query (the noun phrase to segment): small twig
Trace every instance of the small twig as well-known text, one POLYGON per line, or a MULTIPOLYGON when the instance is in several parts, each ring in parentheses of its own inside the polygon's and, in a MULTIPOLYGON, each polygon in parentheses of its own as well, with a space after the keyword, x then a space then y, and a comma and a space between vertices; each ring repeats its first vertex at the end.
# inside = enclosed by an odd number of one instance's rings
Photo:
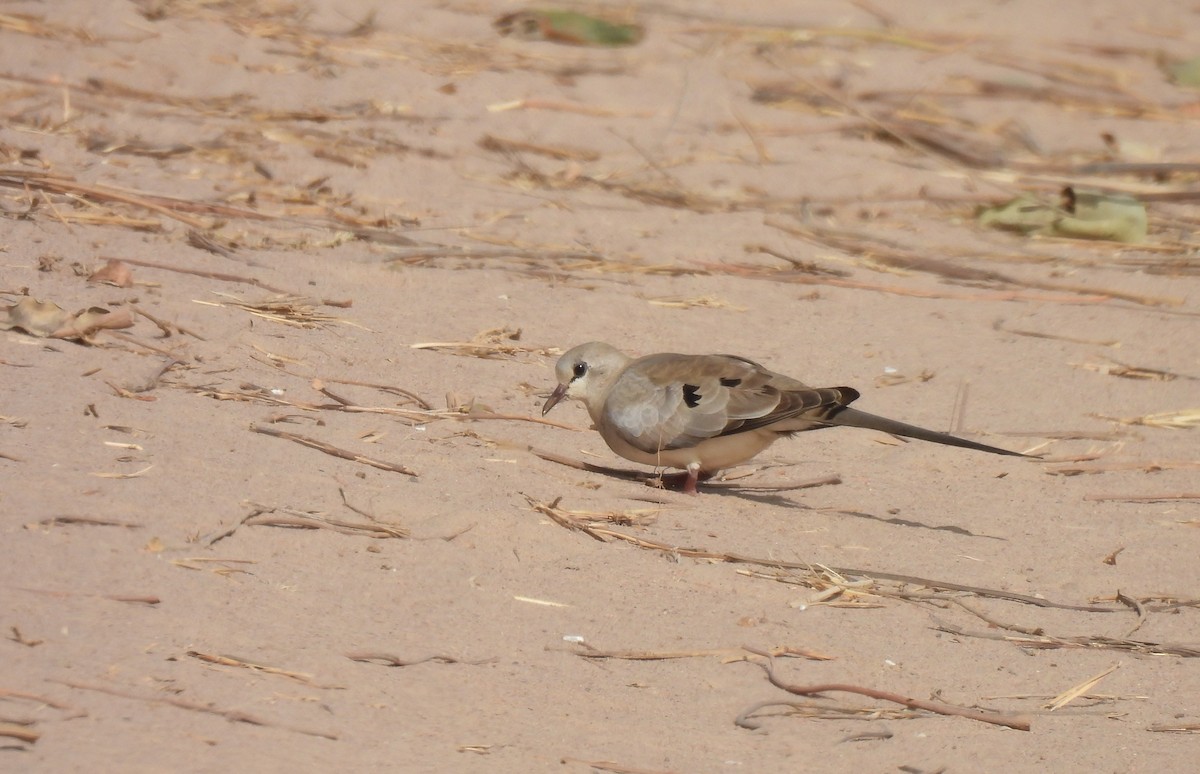
POLYGON ((39 520, 38 524, 43 526, 66 525, 111 526, 133 529, 143 528, 143 524, 127 521, 85 516, 62 515, 39 520))
POLYGON ((239 657, 204 653, 193 650, 188 650, 186 655, 212 664, 249 669, 258 672, 286 677, 308 685, 326 688, 333 686, 322 686, 314 683, 311 675, 256 663, 239 657))
POLYGON ((1044 630, 1040 627, 1025 627, 1000 621, 987 615, 980 611, 966 604, 962 599, 956 598, 949 600, 968 612, 982 620, 990 626, 1027 635, 1038 636, 1044 634, 1044 630))
POLYGON ((19 740, 20 742, 35 743, 41 737, 41 733, 26 726, 14 723, 0 722, 0 737, 7 737, 19 740))
POLYGON ((417 477, 417 473, 403 465, 379 460, 354 453, 331 445, 318 440, 276 429, 252 424, 249 429, 254 432, 289 440, 304 446, 318 450, 333 456, 385 470, 417 477))
POLYGON ((255 278, 225 273, 183 268, 155 262, 122 257, 123 262, 133 265, 157 269, 226 282, 248 284, 275 293, 290 295, 288 291, 265 283, 255 278))
MULTIPOLYGON (((848 684, 830 683, 802 686, 785 683, 775 674, 773 657, 768 652, 742 646, 749 652, 763 657, 767 662, 758 664, 766 673, 769 681, 775 686, 795 695, 810 695, 834 692, 844 692, 853 693, 878 700, 891 702, 913 709, 918 709, 943 715, 960 717, 1024 731, 1030 731, 1030 720, 1026 717, 979 710, 953 705, 917 699, 886 691, 848 684)), ((738 717, 744 719, 745 713, 738 717)))
POLYGON ((1134 626, 1126 632, 1125 639, 1129 638, 1140 629, 1145 622, 1147 617, 1147 612, 1141 601, 1133 597, 1127 595, 1118 590, 1115 596, 1117 600, 1133 609, 1137 616, 1137 620, 1134 626))

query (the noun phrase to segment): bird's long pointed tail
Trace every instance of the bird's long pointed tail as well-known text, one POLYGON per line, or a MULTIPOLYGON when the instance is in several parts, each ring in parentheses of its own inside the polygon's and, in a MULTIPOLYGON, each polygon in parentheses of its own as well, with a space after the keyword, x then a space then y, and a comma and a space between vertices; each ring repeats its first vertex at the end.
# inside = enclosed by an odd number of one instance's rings
POLYGON ((1029 455, 967 440, 945 433, 930 430, 846 407, 829 416, 824 421, 831 425, 849 426, 875 430, 887 433, 925 441, 1008 456, 1031 457, 1029 455))

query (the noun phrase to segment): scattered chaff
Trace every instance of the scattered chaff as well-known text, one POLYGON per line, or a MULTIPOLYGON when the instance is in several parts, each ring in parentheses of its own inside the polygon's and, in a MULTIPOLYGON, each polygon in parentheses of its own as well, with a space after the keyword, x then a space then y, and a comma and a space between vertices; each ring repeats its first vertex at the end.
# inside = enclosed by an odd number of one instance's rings
POLYGON ((1061 693, 1042 706, 1051 711, 1057 711, 1071 702, 1085 695, 1103 679, 1121 667, 1121 663, 1119 662, 1105 670, 1061 693))
POLYGON ((342 534, 371 537, 377 539, 409 538, 410 534, 408 529, 400 525, 375 521, 367 522, 352 522, 333 518, 323 514, 278 506, 270 506, 246 501, 242 503, 252 511, 231 528, 206 540, 209 546, 231 536, 242 526, 268 526, 303 529, 328 529, 342 534))
POLYGON ((215 293, 230 300, 222 302, 193 301, 201 305, 241 309, 256 317, 295 327, 308 329, 322 327, 335 323, 339 323, 366 330, 363 326, 346 319, 318 312, 314 300, 306 297, 286 295, 254 302, 246 301, 226 293, 215 293))
POLYGON ((153 704, 163 704, 186 710, 222 717, 229 721, 270 728, 277 728, 297 733, 336 741, 340 737, 335 733, 270 722, 258 716, 239 710, 223 709, 208 703, 202 703, 166 696, 146 696, 133 691, 102 685, 91 684, 74 681, 52 679, 52 681, 74 689, 91 691, 153 704))
POLYGON ((873 578, 850 580, 828 567, 816 566, 804 572, 789 569, 768 571, 755 569, 738 569, 738 574, 748 577, 762 578, 790 585, 804 586, 817 592, 804 599, 790 602, 788 606, 803 611, 816 606, 840 607, 857 609, 881 607, 879 597, 900 596, 884 588, 873 578))
POLYGON ((1010 288, 1029 288, 1090 296, 1104 296, 1147 306, 1182 306, 1183 299, 1176 297, 1153 297, 1113 288, 1086 287, 1046 281, 1023 280, 993 270, 965 266, 960 262, 928 257, 928 248, 911 247, 870 234, 821 226, 811 221, 784 221, 777 218, 766 218, 764 223, 794 236, 851 255, 866 256, 871 263, 896 270, 921 272, 937 276, 948 282, 979 284, 1010 288))
MULTIPOLYGON (((587 645, 583 648, 569 651, 582 658, 594 660, 611 660, 648 661, 671 660, 695 658, 720 657, 723 664, 746 660, 757 654, 741 646, 724 648, 671 651, 627 650, 623 651, 613 651, 597 650, 587 645)), ((768 651, 773 657, 790 658, 800 658, 818 661, 827 661, 836 660, 835 656, 804 649, 787 646, 779 646, 768 651)))
POLYGON ((430 662, 449 664, 482 665, 496 662, 496 658, 477 660, 466 660, 440 654, 436 654, 418 658, 405 658, 385 653, 370 651, 357 651, 345 654, 347 658, 357 662, 370 663, 390 667, 405 667, 430 662))
MULTIPOLYGON (((1008 727, 1016 730, 1029 731, 1032 726, 1028 717, 1014 715, 907 697, 901 694, 855 685, 836 683, 827 683, 803 686, 786 683, 777 676, 774 666, 774 659, 769 652, 745 647, 748 652, 762 657, 764 661, 755 661, 765 672, 771 684, 794 695, 807 696, 835 692, 848 692, 926 712, 949 716, 961 717, 980 722, 1008 727)), ((734 723, 741 727, 757 731, 762 725, 748 719, 749 714, 763 707, 759 704, 740 714, 734 723)))
MULTIPOLYGON (((580 531, 601 542, 616 540, 628 543, 637 547, 662 553, 672 557, 683 557, 724 563, 756 565, 762 567, 813 572, 817 564, 751 557, 733 553, 712 551, 700 548, 681 547, 631 535, 600 525, 595 525, 573 519, 570 513, 558 507, 561 497, 550 503, 542 502, 522 493, 534 511, 550 517, 554 523, 574 531, 580 531)), ((827 567, 844 578, 855 577, 880 581, 889 581, 901 586, 891 594, 915 598, 917 592, 903 588, 908 586, 1010 601, 1045 608, 1101 613, 1116 613, 1126 610, 1124 606, 1077 605, 1057 602, 1041 597, 907 575, 850 568, 827 567)))
POLYGON ((383 470, 400 473, 414 477, 419 475, 404 465, 375 459, 333 446, 324 442, 304 436, 255 424, 251 424, 249 429, 253 432, 289 440, 339 458, 371 466, 383 470))
POLYGON ((441 350, 460 355, 488 359, 503 357, 512 358, 518 355, 558 356, 562 350, 552 347, 531 347, 518 344, 522 334, 521 329, 502 327, 481 331, 469 342, 440 342, 420 343, 409 345, 413 349, 441 350))
POLYGON ((997 640, 1009 642, 1019 647, 1034 649, 1066 649, 1115 650, 1150 655, 1166 655, 1190 658, 1200 657, 1200 645, 1152 642, 1099 636, 1055 636, 1044 634, 1017 635, 986 631, 970 631, 956 625, 940 622, 933 629, 957 636, 997 640))
POLYGON ((588 528, 606 524, 625 526, 646 526, 654 522, 661 509, 637 509, 626 511, 606 511, 602 512, 564 509, 558 507, 559 498, 544 509, 537 508, 540 504, 528 496, 522 493, 529 503, 562 526, 586 532, 588 528))

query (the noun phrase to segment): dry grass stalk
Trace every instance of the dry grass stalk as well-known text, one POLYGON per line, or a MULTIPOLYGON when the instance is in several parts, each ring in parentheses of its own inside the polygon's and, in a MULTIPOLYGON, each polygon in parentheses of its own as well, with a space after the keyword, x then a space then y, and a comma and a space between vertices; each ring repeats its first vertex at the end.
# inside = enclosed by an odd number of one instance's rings
POLYGON ((1071 702, 1085 695, 1103 679, 1121 667, 1121 663, 1119 662, 1109 668, 1061 693, 1043 706, 1051 711, 1057 711, 1071 702))
POLYGON ((65 680, 51 680, 68 687, 80 690, 92 691, 153 704, 163 704, 186 710, 222 717, 232 722, 240 722, 265 727, 278 728, 306 735, 319 737, 336 741, 339 737, 334 733, 269 722, 258 716, 239 710, 229 710, 220 708, 208 703, 193 702, 173 697, 161 696, 145 696, 132 691, 112 687, 65 680))
POLYGON ((231 656, 208 654, 192 650, 188 650, 185 655, 216 665, 248 669, 260 673, 280 676, 288 678, 304 684, 316 687, 328 687, 315 684, 311 675, 256 663, 245 659, 231 656))
MULTIPOLYGON (((1200 468, 1200 460, 1156 460, 1143 462, 1136 461, 1107 463, 1096 465, 1065 465, 1044 468, 1044 472, 1051 475, 1061 475, 1070 476, 1134 470, 1146 473, 1157 473, 1165 470, 1190 469, 1200 468)), ((1098 455, 1088 455, 1078 461, 1083 462, 1088 462, 1098 458, 1098 455)))
POLYGON ((379 469, 417 477, 417 473, 403 465, 375 459, 354 453, 308 437, 254 424, 249 429, 253 432, 289 440, 304 446, 318 450, 333 456, 371 466, 379 469))
POLYGON ((738 574, 748 577, 760 578, 813 589, 816 593, 801 601, 792 601, 788 606, 802 610, 816 606, 841 607, 858 609, 882 607, 877 598, 893 595, 873 578, 866 578, 853 581, 826 567, 818 566, 804 572, 793 570, 778 570, 771 572, 754 569, 738 569, 738 574))
POLYGON ((1195 723, 1154 724, 1147 727, 1147 731, 1164 733, 1200 733, 1200 722, 1195 723))
POLYGON ((695 308, 718 309, 728 309, 741 312, 747 311, 746 307, 739 307, 714 296, 676 297, 647 298, 649 304, 674 309, 690 309, 695 308))
POLYGON ((481 665, 496 662, 495 658, 480 660, 465 660, 445 655, 436 654, 418 658, 405 658, 389 654, 371 651, 359 651, 345 654, 347 658, 357 662, 372 663, 390 667, 403 667, 432 662, 447 664, 481 665))
MULTIPOLYGON (((1140 380, 1161 381, 1171 381, 1181 377, 1182 375, 1163 370, 1129 365, 1110 359, 1110 363, 1068 363, 1073 367, 1096 372, 1101 374, 1140 380)), ((1182 377, 1193 380, 1197 377, 1182 377)))
POLYGON ((1151 503, 1200 500, 1200 492, 1184 492, 1182 493, 1172 493, 1137 495, 1099 494, 1088 494, 1083 497, 1084 501, 1101 502, 1113 501, 1135 503, 1151 503))
POLYGON ((769 700, 758 702, 743 710, 735 719, 735 725, 751 730, 760 730, 762 725, 755 716, 765 709, 776 707, 785 707, 790 710, 785 715, 811 719, 836 720, 904 720, 928 717, 926 713, 913 710, 881 706, 854 706, 827 700, 812 699, 805 701, 791 701, 769 700))
POLYGON ((601 154, 595 151, 559 145, 554 146, 496 137, 486 133, 480 139, 477 144, 485 150, 504 153, 527 152, 564 161, 595 161, 599 159, 601 154))
POLYGON ((1200 426, 1200 408, 1194 408, 1175 411, 1158 413, 1137 417, 1118 418, 1099 415, 1091 415, 1097 418, 1120 423, 1126 425, 1138 425, 1151 427, 1175 429, 1189 429, 1200 426))
MULTIPOLYGON (((744 647, 667 651, 632 650, 618 651, 597 650, 585 645, 586 649, 570 651, 579 657, 596 660, 609 660, 651 661, 711 657, 716 656, 721 658, 723 663, 730 663, 747 660, 755 654, 744 647)), ((785 646, 780 646, 767 651, 774 657, 799 658, 820 661, 836 660, 836 657, 804 649, 785 646)))
POLYGON ((1072 649, 1113 650, 1124 651, 1146 655, 1168 655, 1189 658, 1200 658, 1200 645, 1168 643, 1159 643, 1101 636, 1055 636, 1043 634, 1033 635, 1005 634, 987 631, 969 631, 957 626, 942 622, 933 627, 937 630, 958 636, 1006 641, 1023 648, 1040 649, 1072 649))
POLYGON ((377 539, 408 538, 410 534, 409 530, 401 525, 377 521, 372 516, 370 522, 353 522, 335 518, 319 513, 279 506, 270 506, 247 501, 243 505, 251 508, 251 512, 230 528, 207 539, 206 543, 210 546, 233 535, 243 526, 268 526, 303 529, 326 529, 342 534, 368 537, 377 539))
POLYGON ((105 526, 113 526, 131 529, 139 529, 145 527, 142 524, 128 521, 95 517, 67 515, 62 515, 43 519, 37 522, 37 526, 74 525, 105 526))
POLYGON ((223 302, 193 301, 203 305, 241 309, 257 317, 295 327, 309 329, 326 326, 331 323, 340 323, 359 328, 364 327, 351 321, 318 312, 314 305, 314 300, 306 297, 285 295, 254 302, 246 301, 226 293, 215 293, 231 300, 223 302))
POLYGON ((517 344, 522 334, 522 330, 506 327, 483 330, 469 342, 435 342, 411 344, 410 348, 448 351, 453 354, 488 359, 501 357, 513 359, 518 355, 556 356, 562 353, 560 349, 551 347, 530 347, 517 344))

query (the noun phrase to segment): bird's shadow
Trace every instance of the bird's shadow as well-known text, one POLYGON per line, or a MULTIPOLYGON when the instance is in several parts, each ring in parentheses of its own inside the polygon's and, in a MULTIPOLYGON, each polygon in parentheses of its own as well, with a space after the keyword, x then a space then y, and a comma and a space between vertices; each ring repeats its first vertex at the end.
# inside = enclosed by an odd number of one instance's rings
MULTIPOLYGON (((886 517, 860 511, 831 508, 816 508, 787 497, 782 493, 815 488, 820 486, 840 484, 842 480, 837 475, 823 479, 795 484, 758 486, 729 482, 701 482, 700 487, 701 495, 730 496, 764 505, 785 508, 839 514, 904 527, 948 532, 967 537, 997 540, 1007 540, 1003 537, 976 533, 954 524, 937 525, 895 516, 886 517)), ((670 482, 681 480, 676 476, 647 473, 639 470, 615 468, 573 460, 531 449, 545 459, 612 478, 641 483, 649 488, 679 492, 681 487, 670 482)))

